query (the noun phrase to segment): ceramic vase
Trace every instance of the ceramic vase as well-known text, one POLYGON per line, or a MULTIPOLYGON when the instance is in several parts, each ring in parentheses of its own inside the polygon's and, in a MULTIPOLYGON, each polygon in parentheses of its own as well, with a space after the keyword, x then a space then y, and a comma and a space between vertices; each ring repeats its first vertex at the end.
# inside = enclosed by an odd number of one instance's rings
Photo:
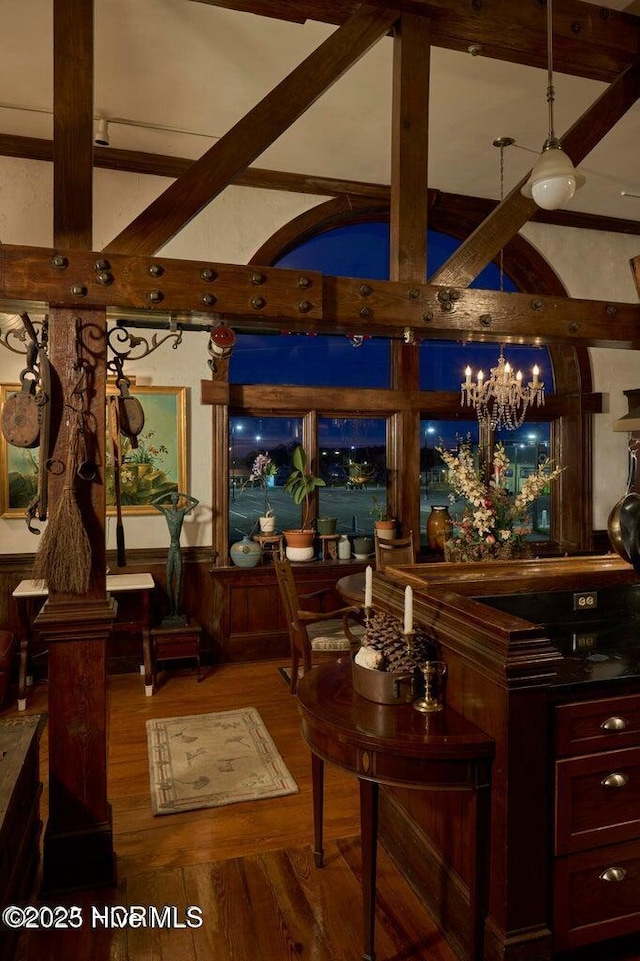
POLYGON ((451 535, 453 527, 452 520, 447 507, 445 506, 432 506, 430 514, 427 521, 427 534, 428 546, 430 550, 443 554, 445 550, 445 542, 451 535))
POLYGON ((231 545, 230 552, 230 556, 233 563, 237 566, 247 568, 255 567, 259 563, 262 558, 263 550, 260 544, 254 541, 246 534, 241 540, 231 545))

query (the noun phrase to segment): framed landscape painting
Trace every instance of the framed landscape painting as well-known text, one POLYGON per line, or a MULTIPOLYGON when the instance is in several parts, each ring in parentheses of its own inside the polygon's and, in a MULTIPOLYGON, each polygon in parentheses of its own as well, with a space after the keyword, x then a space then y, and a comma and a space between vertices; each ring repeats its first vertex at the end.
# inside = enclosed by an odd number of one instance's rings
MULTIPOLYGON (((122 465, 120 475, 121 506, 123 514, 154 514, 157 510, 150 505, 152 500, 162 494, 174 490, 183 492, 187 490, 186 411, 186 387, 145 387, 132 385, 129 394, 141 403, 144 413, 144 426, 137 438, 137 447, 126 437, 121 434, 122 465)), ((107 514, 115 513, 115 499, 112 464, 110 435, 107 429, 107 514)), ((108 384, 107 394, 118 394, 115 386, 108 384)))
MULTIPOLYGON (((0 430, 0 516, 24 516, 26 510, 36 494, 37 488, 38 460, 38 448, 20 448, 9 444, 0 430)), ((19 384, 1 384, 0 389, 0 410, 4 408, 5 401, 13 394, 22 390, 19 384)))
MULTIPOLYGON (((186 408, 186 388, 131 386, 130 396, 137 398, 144 411, 144 426, 137 438, 137 446, 133 446, 131 440, 121 435, 122 466, 121 471, 121 500, 123 514, 156 514, 150 502, 160 494, 175 490, 183 492, 187 489, 186 408)), ((24 449, 8 444, 0 431, 0 516, 23 516, 37 489, 38 448, 24 449)), ((108 515, 115 513, 115 500, 110 435, 107 428, 106 498, 108 515)), ((14 392, 21 389, 19 385, 0 385, 0 406, 14 392)), ((107 394, 117 394, 116 388, 109 383, 107 394)))

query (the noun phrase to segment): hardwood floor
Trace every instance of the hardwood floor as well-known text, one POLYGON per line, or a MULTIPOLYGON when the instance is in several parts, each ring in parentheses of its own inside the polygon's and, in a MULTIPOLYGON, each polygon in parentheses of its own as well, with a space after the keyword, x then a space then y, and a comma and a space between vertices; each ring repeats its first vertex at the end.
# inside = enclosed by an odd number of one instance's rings
MULTIPOLYGON (((358 834, 358 796, 356 780, 328 765, 325 788, 325 865, 321 871, 314 867, 312 851, 311 781, 308 749, 300 737, 298 708, 273 662, 222 667, 209 672, 199 685, 191 672, 172 672, 153 698, 145 697, 143 678, 135 674, 110 677, 109 791, 112 807, 118 870, 118 887, 66 895, 56 903, 81 906, 83 923, 78 930, 29 932, 19 943, 16 961, 308 961, 360 961, 362 956, 361 861, 358 834), (154 818, 151 811, 145 725, 146 719, 226 710, 245 706, 256 706, 300 791, 297 795, 154 818), (107 907, 176 905, 176 920, 185 923, 187 905, 199 906, 203 915, 201 927, 105 927, 100 918, 107 907), (100 909, 95 924, 91 923, 94 908, 100 909)), ((377 961, 456 961, 455 956, 390 858, 380 847, 376 923, 377 961)), ((637 937, 625 944, 603 945, 566 956, 566 961, 640 961, 637 937)), ((30 690, 28 714, 47 711, 47 683, 30 690)), ((46 819, 47 731, 42 739, 43 815, 46 819)), ((1 713, 6 717, 17 713, 12 705, 1 713)))
MULTIPOLYGON (((171 673, 153 698, 145 697, 143 678, 135 674, 110 677, 109 783, 118 871, 118 888, 67 895, 56 903, 80 905, 84 924, 78 930, 31 932, 20 940, 16 961, 292 961, 358 961, 362 956, 361 860, 358 836, 359 806, 356 780, 328 765, 325 788, 325 866, 319 871, 313 864, 310 767, 309 752, 300 735, 298 708, 274 662, 229 666, 212 670, 199 685, 191 672, 171 673), (300 791, 296 795, 160 817, 151 814, 145 720, 243 707, 256 706, 300 791), (195 905, 202 909, 202 925, 197 928, 104 928, 102 921, 91 927, 92 908, 119 905, 177 905, 177 920, 184 922, 186 906, 195 905)), ((379 856, 376 944, 378 961, 456 961, 420 902, 382 849, 379 856)), ((30 691, 28 713, 47 711, 47 683, 30 691)), ((46 818, 47 732, 41 743, 42 776, 44 781, 43 814, 46 818)), ((2 716, 15 713, 12 706, 2 716)))

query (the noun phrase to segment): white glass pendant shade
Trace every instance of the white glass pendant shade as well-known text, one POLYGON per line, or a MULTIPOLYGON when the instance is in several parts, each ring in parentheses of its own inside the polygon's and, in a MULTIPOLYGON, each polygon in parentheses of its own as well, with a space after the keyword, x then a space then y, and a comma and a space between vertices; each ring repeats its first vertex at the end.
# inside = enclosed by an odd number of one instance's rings
POLYGON ((547 141, 540 156, 533 168, 530 177, 522 191, 525 196, 532 197, 539 207, 550 210, 557 209, 572 198, 577 188, 584 182, 584 178, 577 174, 570 159, 563 150, 559 142, 555 139, 547 141))

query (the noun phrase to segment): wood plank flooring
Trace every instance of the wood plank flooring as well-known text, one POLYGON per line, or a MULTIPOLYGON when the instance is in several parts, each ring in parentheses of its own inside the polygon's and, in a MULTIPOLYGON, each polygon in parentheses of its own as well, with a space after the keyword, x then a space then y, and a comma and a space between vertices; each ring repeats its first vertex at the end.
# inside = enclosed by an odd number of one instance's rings
MULTIPOLYGON (((297 704, 277 669, 281 664, 229 665, 211 671, 199 685, 191 672, 172 672, 154 696, 145 698, 143 677, 133 675, 110 677, 109 784, 118 872, 118 888, 66 895, 55 903, 80 905, 84 923, 79 930, 33 932, 21 938, 16 961, 232 961, 358 961, 362 956, 361 858, 358 838, 359 806, 356 780, 327 765, 325 789, 325 866, 319 871, 313 863, 310 765, 309 752, 300 735, 297 704), (296 795, 156 818, 151 812, 145 723, 147 719, 235 709, 256 706, 300 791, 296 795), (195 905, 202 909, 202 925, 197 928, 105 928, 100 921, 92 927, 92 908, 135 905, 177 905, 177 919, 184 923, 186 906, 195 905)), ((376 945, 378 961, 456 961, 427 912, 382 849, 379 858, 376 945)), ((31 690, 27 710, 34 713, 47 711, 47 683, 31 690)), ((42 740, 43 814, 46 818, 48 746, 46 730, 42 740)), ((2 716, 16 713, 12 705, 2 716)))
MULTIPOLYGON (((16 961, 343 961, 359 961, 362 957, 361 857, 358 836, 359 810, 356 780, 328 764, 325 789, 325 866, 319 871, 313 864, 310 766, 308 749, 300 737, 298 707, 277 670, 279 663, 264 663, 218 667, 197 684, 191 672, 172 672, 153 698, 145 697, 143 677, 132 675, 110 677, 109 782, 118 870, 118 887, 68 895, 56 903, 80 905, 84 923, 78 930, 31 932, 19 942, 16 961), (246 707, 256 706, 300 791, 296 795, 160 817, 151 814, 145 720, 246 707), (203 911, 201 927, 106 927, 99 919, 109 905, 120 910, 134 906, 176 905, 176 919, 184 924, 186 907, 196 905, 203 911), (92 909, 99 908, 99 918, 92 924, 92 909)), ((377 961, 457 961, 409 885, 381 847, 379 857, 376 938, 377 961)), ((568 961, 640 961, 637 937, 624 944, 604 945, 562 957, 568 961)), ((47 711, 47 683, 30 691, 27 713, 47 711)), ((43 814, 46 819, 47 731, 42 739, 43 814)), ((18 713, 11 704, 1 716, 18 713)))

